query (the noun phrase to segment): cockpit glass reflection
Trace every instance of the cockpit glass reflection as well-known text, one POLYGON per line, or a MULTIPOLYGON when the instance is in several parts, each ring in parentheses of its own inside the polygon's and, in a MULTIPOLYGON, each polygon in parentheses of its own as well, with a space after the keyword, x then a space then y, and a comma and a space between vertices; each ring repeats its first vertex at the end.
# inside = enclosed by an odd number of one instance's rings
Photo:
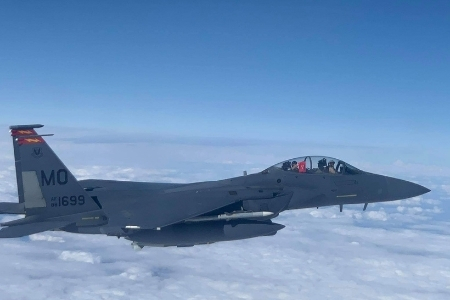
POLYGON ((362 171, 341 160, 329 157, 317 156, 306 156, 292 159, 282 162, 274 166, 285 171, 301 173, 306 174, 316 174, 323 173, 334 174, 349 175, 358 174, 362 172, 362 171))

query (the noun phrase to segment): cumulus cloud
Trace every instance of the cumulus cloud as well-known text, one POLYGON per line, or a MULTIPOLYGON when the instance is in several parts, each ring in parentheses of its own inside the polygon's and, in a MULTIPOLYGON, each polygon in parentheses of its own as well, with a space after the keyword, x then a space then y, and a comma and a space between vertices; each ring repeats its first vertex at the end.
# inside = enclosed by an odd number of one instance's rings
POLYGON ((62 251, 58 258, 65 261, 71 261, 89 263, 93 264, 93 263, 101 261, 99 257, 94 257, 91 253, 79 251, 62 251))
POLYGON ((63 238, 61 237, 55 236, 48 234, 40 233, 38 234, 34 234, 29 236, 29 239, 32 241, 39 241, 56 242, 61 243, 65 242, 63 238))
POLYGON ((442 190, 444 190, 449 196, 450 194, 450 185, 441 185, 442 190))
MULTIPOLYGON (((0 240, 0 290, 0 299, 160 299, 439 299, 450 299, 450 224, 447 204, 448 192, 444 187, 448 185, 444 178, 433 176, 420 179, 438 187, 428 194, 416 198, 388 203, 372 204, 363 213, 361 205, 346 205, 341 214, 338 207, 298 210, 283 213, 273 221, 287 226, 275 236, 186 248, 145 248, 139 252, 133 251, 129 241, 100 235, 81 235, 62 232, 45 232, 22 238, 0 240)), ((147 168, 147 160, 141 166, 120 164, 110 157, 101 164, 87 164, 83 155, 67 156, 66 162, 80 179, 92 178, 178 182, 222 178, 243 168, 259 168, 268 157, 263 157, 255 163, 246 164, 252 153, 239 156, 238 161, 220 151, 218 160, 194 153, 197 149, 185 150, 183 154, 188 158, 181 163, 177 160, 173 165, 157 165, 147 168)), ((0 159, 0 201, 17 201, 13 163, 10 159, 0 159)), ((2 216, 0 221, 11 220, 11 216, 2 216)), ((121 148, 126 155, 133 151, 121 148)), ((62 155, 68 155, 70 147, 62 155)))
POLYGON ((383 211, 369 211, 367 214, 367 218, 374 220, 386 221, 387 220, 387 216, 385 212, 383 211))

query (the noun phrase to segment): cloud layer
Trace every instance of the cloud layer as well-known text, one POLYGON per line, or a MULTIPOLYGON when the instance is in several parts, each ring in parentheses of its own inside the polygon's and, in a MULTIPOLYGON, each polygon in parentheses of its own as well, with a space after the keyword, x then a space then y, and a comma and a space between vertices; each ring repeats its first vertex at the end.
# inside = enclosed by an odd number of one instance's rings
MULTIPOLYGON (((337 207, 301 210, 282 213, 275 221, 287 226, 275 236, 186 248, 145 248, 139 252, 133 251, 128 241, 111 237, 70 234, 62 232, 46 232, 18 239, 0 239, 0 299, 255 299, 448 299, 450 295, 450 226, 448 208, 449 193, 447 177, 423 176, 414 179, 433 189, 431 193, 411 199, 379 204, 371 204, 365 213, 360 205, 345 206, 342 214, 337 207)), ((160 168, 128 167, 111 164, 84 166, 82 157, 68 160, 78 178, 100 178, 130 180, 181 181, 192 181, 225 176, 228 171, 211 167, 207 162, 194 172, 177 168, 160 168)), ((6 152, 0 154, 0 200, 5 201, 16 201, 15 178, 12 157, 6 152)), ((221 165, 242 168, 246 163, 230 163, 225 155, 221 165)), ((0 218, 3 222, 13 217, 5 216, 0 218)))
POLYGON ((288 226, 275 236, 187 248, 146 248, 139 252, 134 252, 127 241, 105 236, 87 236, 55 232, 35 235, 28 238, 0 241, 0 262, 4 276, 1 281, 0 292, 7 299, 23 299, 33 295, 33 299, 129 299, 134 298, 161 299, 350 299, 357 295, 358 299, 448 299, 450 292, 450 222, 432 222, 433 213, 412 211, 396 212, 397 207, 427 207, 422 198, 418 204, 402 203, 388 208, 375 205, 362 214, 360 207, 348 207, 340 214, 337 207, 315 210, 305 210, 283 213, 276 221, 288 226))

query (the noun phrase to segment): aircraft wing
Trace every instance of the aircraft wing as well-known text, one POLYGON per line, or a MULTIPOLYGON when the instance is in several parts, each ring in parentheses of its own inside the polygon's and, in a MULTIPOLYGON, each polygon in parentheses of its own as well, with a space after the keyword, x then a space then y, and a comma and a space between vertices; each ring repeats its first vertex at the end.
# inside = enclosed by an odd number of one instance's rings
MULTIPOLYGON (((281 188, 235 187, 198 188, 194 185, 188 188, 167 190, 157 196, 158 201, 147 201, 144 208, 141 201, 131 205, 123 213, 127 215, 133 222, 132 226, 138 226, 143 229, 154 229, 159 227, 163 227, 177 223, 202 215, 240 201, 246 200, 267 199, 274 198, 281 192, 281 188)), ((114 223, 113 217, 109 223, 114 223)), ((146 195, 143 192, 142 196, 146 195)))

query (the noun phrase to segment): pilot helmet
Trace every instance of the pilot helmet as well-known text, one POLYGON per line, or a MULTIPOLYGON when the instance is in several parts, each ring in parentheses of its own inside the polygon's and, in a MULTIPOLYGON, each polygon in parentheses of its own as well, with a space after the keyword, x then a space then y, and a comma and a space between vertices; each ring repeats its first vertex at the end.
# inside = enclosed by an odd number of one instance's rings
POLYGON ((328 165, 333 165, 336 163, 332 160, 328 162, 328 165))

